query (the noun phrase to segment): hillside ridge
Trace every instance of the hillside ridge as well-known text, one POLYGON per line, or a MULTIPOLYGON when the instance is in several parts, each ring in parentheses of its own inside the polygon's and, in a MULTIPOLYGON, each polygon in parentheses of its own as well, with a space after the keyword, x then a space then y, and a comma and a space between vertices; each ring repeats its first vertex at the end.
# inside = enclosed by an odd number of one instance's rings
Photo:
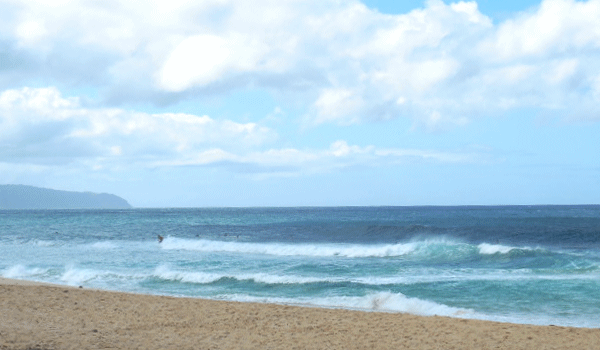
POLYGON ((0 209, 124 209, 131 208, 131 205, 124 199, 113 194, 103 193, 81 192, 66 191, 23 185, 0 185, 0 209))

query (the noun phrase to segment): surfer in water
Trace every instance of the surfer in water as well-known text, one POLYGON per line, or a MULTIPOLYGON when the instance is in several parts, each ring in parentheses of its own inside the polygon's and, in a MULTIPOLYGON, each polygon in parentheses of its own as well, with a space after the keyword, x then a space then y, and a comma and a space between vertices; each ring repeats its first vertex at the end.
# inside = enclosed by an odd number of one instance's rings
POLYGON ((163 241, 164 237, 160 235, 158 235, 158 242, 161 243, 163 241))

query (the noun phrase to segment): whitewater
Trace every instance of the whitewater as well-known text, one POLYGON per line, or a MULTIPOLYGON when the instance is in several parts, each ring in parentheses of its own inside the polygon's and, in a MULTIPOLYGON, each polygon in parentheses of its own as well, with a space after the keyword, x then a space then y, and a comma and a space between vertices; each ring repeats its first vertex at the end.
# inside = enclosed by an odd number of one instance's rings
POLYGON ((403 312, 421 315, 438 315, 516 323, 600 328, 600 206, 584 206, 363 207, 325 208, 226 208, 91 210, 0 210, 0 277, 20 279, 127 292, 250 302, 272 303, 385 312, 403 312), (165 238, 159 244, 158 235, 165 238))

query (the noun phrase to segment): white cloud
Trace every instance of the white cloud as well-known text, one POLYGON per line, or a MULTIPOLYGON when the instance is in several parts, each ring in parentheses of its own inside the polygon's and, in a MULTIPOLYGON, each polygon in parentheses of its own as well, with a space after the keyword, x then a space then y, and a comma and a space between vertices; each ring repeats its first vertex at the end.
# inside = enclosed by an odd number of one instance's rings
POLYGON ((320 124, 334 121, 343 124, 351 124, 357 121, 359 112, 364 106, 364 102, 361 96, 357 93, 348 89, 323 89, 314 104, 316 116, 310 118, 314 124, 320 124))
POLYGON ((0 157, 5 162, 46 163, 61 162, 68 157, 72 162, 82 158, 94 160, 112 159, 117 162, 140 161, 183 158, 192 153, 218 146, 245 150, 275 139, 277 135, 271 129, 252 123, 243 124, 227 120, 219 121, 206 116, 199 116, 181 113, 150 114, 114 108, 83 108, 77 98, 63 98, 57 88, 27 88, 3 91, 0 95, 0 157))
POLYGON ((297 149, 293 148, 277 149, 269 149, 262 151, 253 151, 245 153, 234 153, 218 148, 200 152, 185 159, 155 162, 151 165, 158 167, 171 166, 206 166, 221 167, 235 171, 241 168, 244 172, 264 176, 295 176, 336 171, 356 167, 373 167, 405 165, 417 162, 430 162, 452 164, 488 163, 494 160, 490 155, 480 150, 443 151, 393 148, 378 148, 371 145, 363 147, 356 145, 349 145, 345 140, 338 140, 330 144, 329 149, 297 149))
POLYGON ((347 157, 355 155, 366 154, 370 153, 375 147, 371 146, 366 148, 362 148, 358 146, 349 146, 346 141, 339 140, 332 143, 330 148, 330 152, 333 156, 338 157, 347 157))
POLYGON ((416 124, 436 129, 432 115, 439 114, 440 125, 462 125, 464 120, 519 107, 534 107, 567 114, 573 106, 590 119, 597 120, 600 110, 593 102, 595 78, 600 72, 600 59, 597 54, 600 42, 600 1, 544 0, 539 7, 496 25, 478 10, 476 2, 446 3, 436 0, 426 2, 424 7, 405 14, 387 15, 371 10, 358 1, 311 0, 305 1, 239 0, 183 1, 113 1, 109 3, 84 1, 56 2, 10 1, 12 17, 0 25, 4 41, 19 43, 6 54, 13 60, 24 55, 30 58, 30 70, 0 69, 0 80, 6 86, 27 85, 34 71, 36 79, 55 84, 92 84, 116 99, 157 100, 164 104, 165 96, 208 91, 226 94, 240 88, 277 89, 278 96, 286 95, 307 107, 309 124, 350 124, 403 116, 412 118, 416 124))
POLYGON ((225 75, 257 70, 260 62, 264 55, 261 43, 253 38, 240 35, 225 38, 213 35, 199 35, 185 38, 172 52, 164 64, 160 72, 159 81, 161 87, 170 91, 181 91, 196 86, 204 86, 219 80, 225 75))
POLYGON ((224 40, 216 36, 200 35, 184 39, 173 51, 165 63, 160 74, 160 83, 165 89, 173 91, 181 91, 198 84, 205 85, 215 80, 227 70, 227 59, 231 56, 232 52, 228 49, 227 44, 224 40))
POLYGON ((557 60, 550 64, 550 69, 547 73, 546 71, 543 76, 548 83, 555 85, 559 84, 572 77, 576 73, 579 68, 580 64, 579 59, 573 58, 569 59, 557 60))
POLYGON ((544 0, 536 12, 524 14, 515 19, 511 19, 501 24, 495 33, 481 43, 481 48, 494 59, 500 62, 507 60, 541 57, 549 55, 557 55, 561 54, 572 55, 579 54, 587 50, 600 47, 600 24, 597 20, 600 16, 600 2, 593 0, 583 2, 570 0, 544 0))
POLYGON ((31 46, 36 45, 47 35, 47 31, 43 23, 35 21, 28 21, 20 24, 16 29, 16 35, 19 39, 20 44, 24 46, 31 46))
POLYGON ((468 20, 473 23, 480 24, 487 26, 491 26, 490 19, 480 13, 476 2, 465 2, 461 1, 459 2, 450 4, 450 6, 454 11, 458 13, 462 13, 467 16, 468 20))
POLYGON ((334 141, 327 149, 274 148, 269 146, 278 136, 271 129, 252 123, 239 123, 228 120, 218 121, 209 117, 180 113, 151 114, 115 108, 84 108, 76 97, 65 98, 55 87, 5 90, 0 96, 0 165, 6 167, 13 163, 14 169, 23 169, 27 166, 42 169, 70 164, 70 168, 74 169, 78 167, 93 171, 122 171, 128 167, 145 168, 154 168, 188 166, 221 167, 234 171, 269 176, 289 176, 327 172, 358 166, 362 167, 385 166, 417 161, 432 161, 442 163, 461 163, 486 162, 488 157, 485 153, 477 152, 421 150, 352 145, 343 140, 334 141))

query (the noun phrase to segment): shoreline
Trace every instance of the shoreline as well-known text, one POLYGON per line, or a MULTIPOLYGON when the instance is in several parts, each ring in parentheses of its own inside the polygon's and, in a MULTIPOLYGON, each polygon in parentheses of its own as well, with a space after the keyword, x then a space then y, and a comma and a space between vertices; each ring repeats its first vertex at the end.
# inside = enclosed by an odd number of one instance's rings
POLYGON ((418 316, 407 314, 317 308, 298 306, 238 302, 114 292, 10 279, 0 277, 0 349, 98 349, 102 348, 121 349, 189 349, 322 349, 326 348, 345 349, 593 349, 600 343, 600 329, 526 325, 436 316, 418 316))

